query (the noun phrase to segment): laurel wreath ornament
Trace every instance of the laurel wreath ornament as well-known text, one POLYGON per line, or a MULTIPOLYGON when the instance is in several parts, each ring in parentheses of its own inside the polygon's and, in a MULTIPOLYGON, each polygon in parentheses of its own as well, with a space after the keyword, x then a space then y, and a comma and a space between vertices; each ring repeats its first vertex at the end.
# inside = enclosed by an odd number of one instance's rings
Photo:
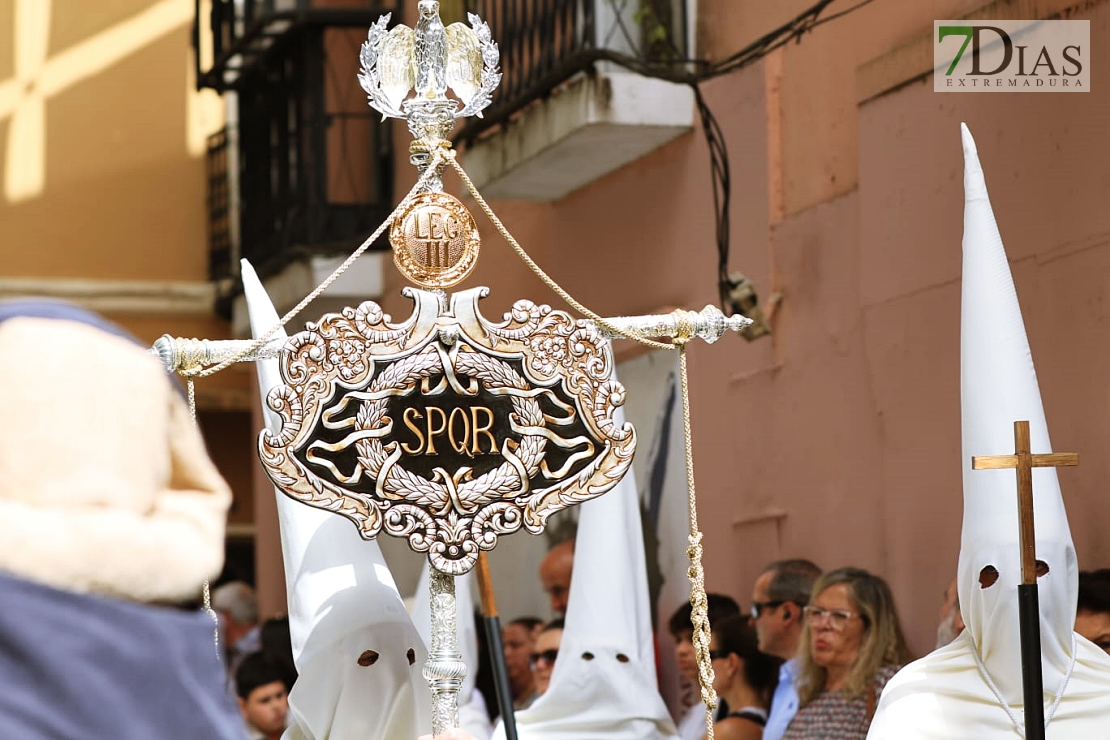
MULTIPOLYGON (((523 435, 519 443, 506 439, 502 446, 503 464, 474 479, 466 467, 451 473, 437 467, 431 479, 397 465, 402 453, 398 441, 384 442, 377 436, 357 441, 358 463, 376 483, 377 491, 385 499, 397 502, 385 519, 385 528, 393 536, 407 536, 411 547, 418 552, 429 551, 435 566, 445 573, 464 573, 472 567, 481 543, 495 544, 497 535, 516 531, 522 522, 519 513, 509 514, 513 507, 503 507, 478 519, 473 516, 484 506, 498 500, 520 496, 529 492, 529 480, 539 471, 548 439, 540 435, 523 435), (448 527, 439 527, 425 511, 447 519, 448 527)), ((369 388, 372 398, 363 402, 356 416, 356 429, 374 432, 392 422, 386 415, 389 396, 380 395, 395 387, 414 391, 419 382, 446 371, 439 353, 427 352, 397 361, 380 373, 369 388)), ((489 390, 504 389, 529 392, 528 383, 505 362, 477 352, 459 352, 455 359, 454 373, 475 379, 489 390)), ((537 400, 519 393, 508 393, 516 417, 527 426, 543 425, 544 414, 537 400)))

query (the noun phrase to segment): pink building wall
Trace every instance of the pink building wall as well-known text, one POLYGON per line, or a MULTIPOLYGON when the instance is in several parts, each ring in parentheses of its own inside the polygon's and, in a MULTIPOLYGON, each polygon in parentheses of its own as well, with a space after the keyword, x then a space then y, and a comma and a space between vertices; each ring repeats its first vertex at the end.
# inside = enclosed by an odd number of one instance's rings
MULTIPOLYGON (((933 19, 959 17, 984 5, 978 2, 876 3, 825 25, 748 68, 707 83, 702 91, 725 131, 732 169, 732 268, 752 277, 762 301, 781 291, 772 335, 749 344, 737 338, 690 349, 696 465, 709 587, 748 602, 752 581, 766 560, 808 556, 827 569, 850 564, 869 568, 889 579, 914 650, 931 650, 941 592, 955 572, 961 519, 958 371, 962 165, 958 123, 966 121, 976 136, 994 207, 1011 260, 1056 449, 1080 452, 1081 466, 1060 475, 1082 568, 1110 566, 1110 546, 1103 536, 1110 500, 1101 490, 1110 444, 1110 348, 1103 335, 1110 316, 1106 285, 1110 272, 1110 148, 1106 143, 1110 96, 1097 71, 1110 68, 1110 1, 1084 3, 1075 17, 1091 19, 1093 91, 1082 95, 937 94, 926 76, 860 103, 856 72, 866 63, 931 33, 933 19)), ((715 300, 716 259, 707 148, 698 130, 554 204, 497 201, 493 206, 532 255, 571 293, 602 314, 643 313, 674 304, 697 308, 715 300)), ((700 2, 700 53, 721 57, 801 11, 808 2, 700 2)), ((558 306, 561 302, 526 271, 489 224, 480 218, 484 247, 478 270, 463 286, 490 285, 486 314, 495 315, 521 296, 558 306)), ((998 17, 1044 17, 1068 8, 1068 2, 1013 2, 986 7, 998 17)), ((398 194, 412 184, 405 137, 398 129, 398 194)), ((387 308, 406 316, 402 301, 387 298, 387 308)))

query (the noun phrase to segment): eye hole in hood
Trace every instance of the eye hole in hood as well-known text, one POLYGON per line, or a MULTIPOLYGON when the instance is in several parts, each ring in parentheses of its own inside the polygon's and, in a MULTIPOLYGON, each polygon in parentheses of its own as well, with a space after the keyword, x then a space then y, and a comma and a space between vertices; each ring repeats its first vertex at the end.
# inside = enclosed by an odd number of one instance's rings
POLYGON ((980 571, 979 578, 979 584, 982 589, 987 589, 993 586, 999 579, 999 571, 992 565, 987 565, 980 571))

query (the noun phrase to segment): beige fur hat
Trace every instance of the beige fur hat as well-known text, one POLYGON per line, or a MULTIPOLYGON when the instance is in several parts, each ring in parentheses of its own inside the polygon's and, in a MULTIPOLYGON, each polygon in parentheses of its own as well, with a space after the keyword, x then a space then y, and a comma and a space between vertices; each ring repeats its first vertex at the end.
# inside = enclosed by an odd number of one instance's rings
POLYGON ((222 568, 226 511, 230 502, 230 490, 207 455, 202 438, 193 425, 185 399, 153 355, 100 318, 65 304, 15 302, 0 305, 0 570, 62 589, 97 593, 143 602, 181 602, 197 598, 204 579, 216 576, 222 568))

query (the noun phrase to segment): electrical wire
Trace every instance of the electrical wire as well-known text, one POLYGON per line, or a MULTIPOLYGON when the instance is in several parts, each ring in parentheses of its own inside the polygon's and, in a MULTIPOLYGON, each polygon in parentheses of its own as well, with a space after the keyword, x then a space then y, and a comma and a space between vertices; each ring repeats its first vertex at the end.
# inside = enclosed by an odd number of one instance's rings
POLYGON ((704 98, 700 87, 696 83, 693 87, 696 105, 709 152, 714 211, 715 238, 718 255, 718 286, 720 305, 727 315, 729 286, 728 267, 730 239, 730 217, 731 187, 730 166, 726 142, 721 127, 704 98))
POLYGON ((650 62, 620 54, 601 51, 602 56, 644 76, 688 84, 693 88, 700 122, 709 152, 714 209, 715 240, 718 259, 717 285, 721 310, 728 316, 736 308, 729 297, 734 286, 728 272, 731 242, 730 224, 731 176, 727 145, 722 129, 702 93, 701 84, 707 80, 733 72, 757 61, 792 41, 800 43, 802 37, 816 27, 845 16, 873 2, 873 0, 863 0, 841 11, 828 15, 822 14, 835 0, 820 0, 804 12, 734 53, 716 62, 701 60, 670 60, 666 62, 650 62))

